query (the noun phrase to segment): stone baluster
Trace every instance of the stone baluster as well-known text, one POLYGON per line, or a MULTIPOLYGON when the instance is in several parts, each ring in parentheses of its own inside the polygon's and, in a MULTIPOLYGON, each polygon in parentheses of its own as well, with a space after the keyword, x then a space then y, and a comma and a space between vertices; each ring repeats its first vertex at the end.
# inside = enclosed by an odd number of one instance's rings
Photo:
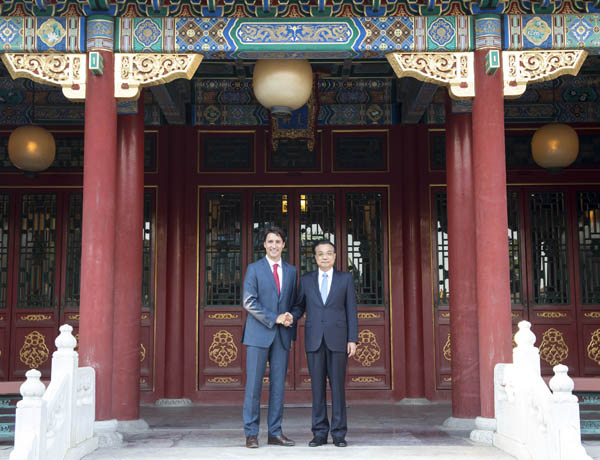
POLYGON ((15 439, 14 448, 10 455, 10 460, 20 460, 32 458, 42 458, 45 450, 46 418, 46 401, 42 399, 46 388, 44 384, 40 381, 41 373, 37 369, 32 369, 26 372, 26 381, 21 385, 20 390, 23 399, 17 403, 16 416, 15 439))

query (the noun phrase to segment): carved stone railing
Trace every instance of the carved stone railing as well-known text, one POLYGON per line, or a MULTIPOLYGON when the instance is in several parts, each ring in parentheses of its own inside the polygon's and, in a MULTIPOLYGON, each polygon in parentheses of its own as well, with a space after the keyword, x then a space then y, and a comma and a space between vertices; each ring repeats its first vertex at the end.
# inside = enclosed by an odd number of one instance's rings
POLYGON ((59 328, 61 332, 55 341, 57 349, 53 354, 50 385, 46 388, 40 380, 41 373, 34 368, 26 373, 27 380, 21 385, 20 391, 23 397, 17 404, 14 448, 10 455, 10 460, 62 460, 66 458, 74 460, 80 459, 98 447, 98 439, 93 437, 93 428, 95 409, 95 370, 90 367, 78 368, 78 353, 73 350, 77 343, 72 334, 72 326, 64 325, 59 328))
POLYGON ((515 339, 517 346, 513 351, 513 364, 496 364, 494 379, 495 413, 497 427, 493 437, 493 444, 519 459, 538 460, 591 460, 581 444, 579 410, 576 396, 572 394, 574 382, 567 374, 568 368, 560 364, 553 368, 555 374, 549 382, 550 390, 541 376, 539 350, 534 346, 535 338, 529 322, 521 320, 515 339))

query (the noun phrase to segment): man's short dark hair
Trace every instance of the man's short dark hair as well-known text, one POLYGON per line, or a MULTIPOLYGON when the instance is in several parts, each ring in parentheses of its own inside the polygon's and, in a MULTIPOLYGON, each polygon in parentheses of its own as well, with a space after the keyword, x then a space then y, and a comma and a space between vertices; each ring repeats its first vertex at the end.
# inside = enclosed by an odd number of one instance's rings
POLYGON ((286 240, 286 234, 284 230, 279 227, 273 226, 266 229, 265 230, 263 235, 264 237, 264 242, 266 242, 268 234, 274 234, 278 235, 282 239, 285 244, 286 240))
POLYGON ((316 250, 318 246, 326 244, 332 246, 334 250, 334 253, 336 253, 336 247, 334 243, 329 240, 325 239, 320 239, 322 240, 319 240, 313 244, 313 252, 316 256, 316 250))

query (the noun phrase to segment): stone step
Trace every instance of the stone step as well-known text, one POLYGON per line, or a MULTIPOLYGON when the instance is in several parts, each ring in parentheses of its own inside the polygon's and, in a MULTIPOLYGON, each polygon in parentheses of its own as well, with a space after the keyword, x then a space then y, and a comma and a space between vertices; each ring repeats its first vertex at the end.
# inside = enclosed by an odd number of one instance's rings
POLYGON ((14 439, 16 408, 17 402, 21 400, 21 395, 0 395, 0 440, 9 440, 14 439))

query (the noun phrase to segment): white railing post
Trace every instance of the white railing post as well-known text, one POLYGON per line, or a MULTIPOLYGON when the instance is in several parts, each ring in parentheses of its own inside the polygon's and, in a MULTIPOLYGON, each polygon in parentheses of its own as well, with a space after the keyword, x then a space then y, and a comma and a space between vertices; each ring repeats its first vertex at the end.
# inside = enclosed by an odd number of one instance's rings
POLYGON ((45 386, 40 380, 41 374, 38 370, 33 369, 26 372, 26 381, 21 385, 20 390, 23 399, 17 403, 15 433, 15 441, 14 448, 10 455, 10 460, 45 460, 46 406, 46 402, 42 398, 45 391, 45 386))
POLYGON ((55 340, 55 345, 57 349, 53 354, 51 372, 51 378, 60 381, 63 376, 65 376, 65 389, 68 393, 64 416, 64 423, 66 427, 71 427, 65 432, 63 440, 66 444, 66 448, 72 447, 72 432, 75 428, 73 426, 73 411, 75 410, 76 390, 76 381, 78 365, 78 353, 74 350, 77 344, 76 338, 72 335, 73 327, 66 324, 59 327, 60 333, 55 340))
POLYGON ((497 427, 493 442, 495 446, 513 455, 520 460, 591 460, 581 444, 578 399, 572 393, 574 386, 573 380, 567 375, 568 368, 562 364, 554 367, 555 376, 550 379, 550 389, 541 376, 539 350, 534 346, 535 338, 529 322, 521 320, 515 339, 517 346, 513 351, 513 363, 502 363, 495 366, 494 392, 497 427))

